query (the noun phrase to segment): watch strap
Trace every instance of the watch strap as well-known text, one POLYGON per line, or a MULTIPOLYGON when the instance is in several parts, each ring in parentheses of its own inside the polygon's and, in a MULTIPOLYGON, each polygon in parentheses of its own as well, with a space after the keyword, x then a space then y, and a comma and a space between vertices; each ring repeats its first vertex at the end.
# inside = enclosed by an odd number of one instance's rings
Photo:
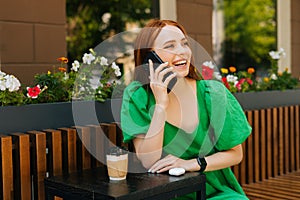
POLYGON ((206 169, 207 163, 204 157, 197 157, 197 159, 196 159, 200 167, 199 173, 200 172, 202 172, 206 169))

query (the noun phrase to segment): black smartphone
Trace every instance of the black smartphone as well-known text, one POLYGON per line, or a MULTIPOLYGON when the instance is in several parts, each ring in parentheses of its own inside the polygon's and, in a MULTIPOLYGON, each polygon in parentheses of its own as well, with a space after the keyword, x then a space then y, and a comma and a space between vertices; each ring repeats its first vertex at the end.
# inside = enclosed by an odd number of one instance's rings
MULTIPOLYGON (((160 64, 164 63, 160 57, 154 52, 156 51, 149 51, 149 52, 146 56, 143 62, 143 67, 145 70, 145 71, 149 72, 149 76, 150 75, 149 68, 149 64, 148 66, 149 60, 150 58, 153 63, 154 71, 160 64)), ((177 82, 177 78, 175 77, 171 79, 167 87, 168 94, 170 92, 176 83, 177 82)), ((169 72, 164 76, 163 81, 169 76, 172 74, 173 74, 173 72, 169 72)))

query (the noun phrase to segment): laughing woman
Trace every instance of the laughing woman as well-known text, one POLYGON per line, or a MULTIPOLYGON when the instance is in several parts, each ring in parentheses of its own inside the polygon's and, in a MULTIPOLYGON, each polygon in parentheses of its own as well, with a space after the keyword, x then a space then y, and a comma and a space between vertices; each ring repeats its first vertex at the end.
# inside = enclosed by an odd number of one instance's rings
MULTIPOLYGON (((137 156, 143 165, 151 173, 162 173, 174 168, 183 168, 187 171, 199 171, 206 174, 206 199, 239 199, 248 199, 242 189, 231 170, 230 167, 241 162, 243 154, 241 145, 251 133, 251 129, 241 107, 235 98, 220 82, 212 80, 203 80, 192 62, 192 53, 186 32, 182 26, 176 22, 168 20, 151 20, 140 32, 136 40, 134 53, 136 69, 136 79, 128 85, 124 92, 121 115, 121 124, 125 142, 133 142, 137 156), (146 57, 150 51, 155 52, 163 62, 158 67, 154 67, 153 59, 149 59, 146 71, 148 75, 143 78, 138 73, 146 57), (171 82, 175 83, 172 88, 168 88, 171 82), (145 84, 145 79, 149 80, 150 84, 145 84)), ((181 198, 195 199, 195 194, 190 194, 181 198)))

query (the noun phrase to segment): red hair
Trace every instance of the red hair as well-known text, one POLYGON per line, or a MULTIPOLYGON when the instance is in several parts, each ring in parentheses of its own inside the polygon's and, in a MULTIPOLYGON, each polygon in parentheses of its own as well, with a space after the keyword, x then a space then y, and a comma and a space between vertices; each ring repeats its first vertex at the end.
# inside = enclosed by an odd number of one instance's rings
MULTIPOLYGON (((142 65, 147 53, 154 47, 154 43, 157 37, 161 31, 163 27, 168 26, 166 25, 174 26, 180 29, 185 36, 187 37, 187 33, 182 25, 181 25, 177 22, 170 20, 164 20, 152 19, 154 20, 150 20, 140 32, 137 37, 135 42, 134 49, 134 54, 135 66, 137 67, 142 65)), ((197 70, 191 63, 190 65, 189 73, 187 76, 194 79, 198 80, 202 79, 197 70)), ((144 77, 147 78, 149 77, 144 77)))

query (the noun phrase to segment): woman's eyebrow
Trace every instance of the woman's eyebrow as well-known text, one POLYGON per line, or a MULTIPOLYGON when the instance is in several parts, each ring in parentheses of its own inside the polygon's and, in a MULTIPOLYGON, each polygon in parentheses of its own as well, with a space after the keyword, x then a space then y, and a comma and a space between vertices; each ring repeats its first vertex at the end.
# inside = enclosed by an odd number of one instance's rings
POLYGON ((175 40, 169 40, 165 42, 164 41, 163 45, 167 45, 166 44, 175 42, 175 40))
MULTIPOLYGON (((163 45, 167 45, 165 44, 176 42, 176 40, 169 40, 165 42, 164 41, 163 45)), ((187 41, 187 38, 182 38, 181 41, 187 41)))

